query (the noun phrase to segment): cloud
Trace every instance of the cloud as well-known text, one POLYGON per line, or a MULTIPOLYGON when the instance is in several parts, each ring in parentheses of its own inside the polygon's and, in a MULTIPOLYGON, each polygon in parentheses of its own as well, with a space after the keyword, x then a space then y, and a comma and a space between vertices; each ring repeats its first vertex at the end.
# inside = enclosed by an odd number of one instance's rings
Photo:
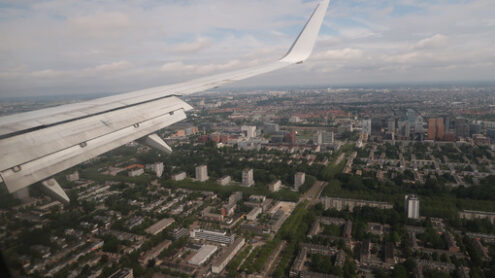
POLYGON ((345 48, 344 49, 330 50, 320 53, 315 55, 315 58, 319 58, 331 60, 347 60, 358 59, 362 57, 363 55, 363 51, 359 49, 345 48))
POLYGON ((112 62, 114 63, 104 64, 98 65, 94 67, 84 68, 80 70, 59 70, 47 69, 39 71, 32 72, 30 76, 37 78, 57 78, 70 77, 74 78, 89 77, 93 77, 99 75, 105 74, 106 75, 123 71, 129 69, 132 65, 127 61, 112 62))
POLYGON ((192 53, 197 52, 211 45, 211 40, 208 38, 200 37, 195 40, 196 41, 190 42, 186 42, 177 44, 171 47, 171 51, 178 53, 192 53))
POLYGON ((225 63, 215 64, 185 64, 182 62, 175 62, 167 63, 161 66, 160 69, 162 72, 178 74, 188 74, 186 75, 195 74, 206 74, 215 72, 219 71, 223 71, 236 68, 239 64, 239 60, 232 60, 225 63))
POLYGON ((445 47, 447 43, 448 39, 447 36, 441 34, 437 34, 433 36, 428 38, 423 39, 416 44, 415 48, 421 49, 430 48, 436 48, 445 47))
MULTIPOLYGON (((2 40, 0 47, 0 96, 22 95, 82 93, 98 91, 117 92, 165 84, 276 60, 285 53, 311 13, 316 1, 296 0, 258 0, 233 2, 226 0, 164 1, 152 0, 128 1, 22 0, 0 7, 0 36, 2 40)), ((494 20, 495 6, 491 0, 454 1, 386 0, 366 1, 351 0, 347 1, 332 1, 312 57, 303 64, 234 84, 240 86, 332 85, 375 82, 416 82, 439 79, 446 81, 492 80, 495 69, 495 35, 494 20)))

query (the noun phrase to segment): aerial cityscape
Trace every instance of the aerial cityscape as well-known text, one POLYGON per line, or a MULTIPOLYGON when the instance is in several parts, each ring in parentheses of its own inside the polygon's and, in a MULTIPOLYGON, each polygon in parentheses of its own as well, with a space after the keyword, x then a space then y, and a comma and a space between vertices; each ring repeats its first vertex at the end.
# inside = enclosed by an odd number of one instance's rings
MULTIPOLYGON (((165 154, 138 143, 132 143, 70 169, 56 176, 72 201, 66 207, 35 187, 20 191, 13 196, 3 191, 1 198, 1 246, 6 262, 13 272, 31 277, 132 277, 267 277, 491 277, 495 272, 495 175, 493 142, 495 138, 494 87, 471 87, 407 88, 384 89, 362 88, 281 90, 215 91, 189 97, 185 100, 195 107, 186 120, 158 132, 173 149, 172 154, 165 154)), ((2 110, 13 111, 31 106, 28 100, 23 103, 2 103, 2 110)))
POLYGON ((429 0, 260 0, 238 1, 214 0, 144 0, 134 1, 0 0, 0 237, 0 278, 18 277, 87 278, 167 278, 176 277, 283 278, 495 278, 495 25, 493 0, 429 0))

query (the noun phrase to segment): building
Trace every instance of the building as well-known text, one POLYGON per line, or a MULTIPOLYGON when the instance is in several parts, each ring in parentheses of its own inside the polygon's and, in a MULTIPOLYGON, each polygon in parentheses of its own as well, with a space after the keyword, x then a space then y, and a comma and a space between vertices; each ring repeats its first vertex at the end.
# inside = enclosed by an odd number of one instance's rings
POLYGON ((242 186, 249 187, 250 187, 254 184, 253 169, 244 169, 242 172, 242 186))
POLYGON ((242 200, 242 192, 238 191, 238 192, 233 193, 229 196, 229 200, 228 203, 231 204, 237 203, 238 201, 242 200))
POLYGON ((269 190, 272 192, 276 192, 280 190, 282 183, 281 185, 281 180, 277 180, 277 181, 272 182, 274 183, 269 184, 269 190))
POLYGON ((120 269, 108 277, 109 278, 133 278, 133 269, 131 268, 122 268, 124 269, 120 269))
POLYGON ((190 234, 191 238, 199 240, 203 240, 221 243, 225 244, 229 244, 233 242, 234 240, 234 235, 228 235, 227 232, 222 232, 205 230, 201 229, 193 229, 190 234))
POLYGON ((241 126, 241 131, 245 137, 249 139, 250 138, 256 137, 256 126, 241 126))
POLYGON ((227 248, 213 263, 212 266, 212 273, 217 274, 221 273, 226 266, 245 244, 245 239, 243 238, 237 238, 232 245, 227 248))
POLYGON ((388 132, 393 133, 395 133, 396 125, 396 119, 394 118, 390 118, 389 120, 388 118, 387 124, 387 128, 388 132))
POLYGON ((284 137, 283 141, 290 144, 291 145, 295 145, 296 143, 296 133, 294 131, 290 131, 292 132, 287 133, 284 137))
POLYGON ((312 140, 314 145, 321 145, 323 142, 323 137, 321 131, 317 131, 317 132, 313 134, 313 136, 312 140))
POLYGON ((221 212, 222 216, 232 216, 235 212, 235 208, 236 210, 237 204, 235 203, 230 203, 232 204, 227 204, 227 205, 221 208, 221 212))
POLYGON ((231 177, 229 176, 224 176, 220 178, 217 181, 217 183, 223 186, 229 185, 231 182, 231 177))
POLYGON ((461 137, 465 138, 470 136, 470 126, 467 120, 465 119, 456 119, 455 122, 455 134, 457 137, 461 137))
POLYGON ((174 229, 168 233, 174 240, 176 240, 189 235, 189 231, 187 229, 183 228, 176 228, 174 229))
POLYGON ((275 123, 265 123, 263 129, 263 133, 266 134, 272 134, 276 133, 280 131, 279 125, 275 123))
POLYGON ((478 145, 489 145, 490 143, 490 138, 487 137, 481 134, 474 134, 472 135, 474 143, 478 145))
POLYGON ((208 180, 207 170, 207 166, 205 165, 200 165, 195 168, 195 174, 196 180, 201 181, 199 182, 203 182, 207 180, 208 180))
POLYGON ((223 215, 219 213, 215 213, 211 212, 214 208, 211 206, 207 206, 202 212, 202 218, 208 221, 215 221, 219 222, 223 221, 224 217, 223 215))
POLYGON ((153 164, 146 165, 146 168, 151 170, 155 173, 157 177, 161 177, 163 173, 164 170, 164 166, 163 162, 157 162, 153 164))
POLYGON ((334 143, 334 132, 330 131, 323 131, 322 134, 322 144, 329 145, 334 143))
POLYGON ((139 176, 143 174, 144 174, 144 169, 142 168, 134 168, 136 169, 129 170, 128 174, 130 178, 131 177, 134 177, 139 176))
POLYGON ((194 265, 199 266, 206 262, 213 254, 217 251, 218 247, 213 245, 203 245, 195 255, 190 259, 189 259, 188 263, 194 265))
POLYGON ((172 180, 177 181, 181 181, 185 179, 186 178, 186 174, 185 172, 181 172, 177 174, 171 176, 172 180))
POLYGON ((362 122, 362 133, 367 134, 369 136, 371 135, 372 127, 372 123, 371 119, 363 119, 362 122))
POLYGON ((374 207, 384 209, 392 209, 393 205, 389 203, 385 202, 372 201, 364 200, 348 199, 333 197, 324 197, 320 199, 324 205, 325 211, 331 208, 339 211, 345 209, 349 209, 349 211, 353 211, 354 207, 365 207, 363 206, 374 207))
POLYGON ((301 172, 297 172, 294 177, 294 188, 295 190, 299 190, 300 186, 302 186, 304 184, 305 180, 305 173, 301 172))
POLYGON ((156 235, 161 232, 169 226, 175 222, 175 220, 171 218, 164 218, 146 229, 145 232, 149 234, 156 235))
POLYGON ((79 180, 79 173, 80 172, 76 171, 72 173, 67 175, 66 176, 67 181, 74 182, 79 180))
POLYGON ((154 260, 159 256, 161 252, 169 247, 172 243, 170 240, 165 240, 159 244, 148 251, 142 256, 141 256, 139 260, 142 265, 146 266, 149 262, 149 261, 154 260))
POLYGON ((443 122, 443 118, 430 118, 428 122, 428 140, 443 140, 445 132, 444 124, 443 122))
POLYGON ((487 219, 493 224, 495 224, 495 212, 474 211, 472 210, 464 210, 459 212, 459 217, 465 219, 471 220, 476 219, 487 219))
POLYGON ((420 202, 419 204, 419 199, 414 195, 405 195, 405 211, 409 219, 419 219, 420 217, 419 210, 420 202))
POLYGON ((261 207, 255 207, 246 215, 246 219, 252 221, 256 220, 256 219, 260 213, 261 215, 262 209, 261 207))

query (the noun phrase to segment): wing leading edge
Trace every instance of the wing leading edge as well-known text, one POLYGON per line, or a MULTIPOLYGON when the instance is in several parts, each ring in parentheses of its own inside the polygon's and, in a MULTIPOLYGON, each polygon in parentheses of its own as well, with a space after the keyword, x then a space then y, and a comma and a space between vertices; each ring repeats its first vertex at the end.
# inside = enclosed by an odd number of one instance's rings
POLYGON ((318 5, 301 32, 285 56, 275 62, 197 79, 191 81, 151 88, 103 98, 8 116, 0 118, 0 176, 5 183, 9 192, 13 193, 39 181, 43 181, 43 185, 50 184, 50 190, 64 202, 68 202, 68 198, 51 176, 101 154, 138 139, 145 138, 144 142, 152 142, 152 146, 165 146, 159 149, 168 150, 168 146, 155 135, 156 131, 186 118, 185 112, 193 109, 188 104, 176 97, 202 91, 247 78, 283 68, 289 65, 302 62, 310 56, 329 4, 329 0, 323 0, 318 5))

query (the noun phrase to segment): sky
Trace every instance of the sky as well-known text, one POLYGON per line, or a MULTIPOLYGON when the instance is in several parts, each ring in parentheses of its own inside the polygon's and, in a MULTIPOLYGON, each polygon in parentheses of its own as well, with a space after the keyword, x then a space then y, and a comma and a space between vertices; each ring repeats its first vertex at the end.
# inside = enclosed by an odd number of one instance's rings
MULTIPOLYGON (((316 5, 316 1, 292 0, 97 0, 0 0, 0 97, 85 94, 111 94, 178 82, 222 72, 273 61, 284 55, 316 5)), ((495 0, 332 0, 312 56, 305 63, 236 83, 230 87, 347 86, 366 84, 386 84, 443 82, 450 83, 487 81, 495 83, 495 0)))

